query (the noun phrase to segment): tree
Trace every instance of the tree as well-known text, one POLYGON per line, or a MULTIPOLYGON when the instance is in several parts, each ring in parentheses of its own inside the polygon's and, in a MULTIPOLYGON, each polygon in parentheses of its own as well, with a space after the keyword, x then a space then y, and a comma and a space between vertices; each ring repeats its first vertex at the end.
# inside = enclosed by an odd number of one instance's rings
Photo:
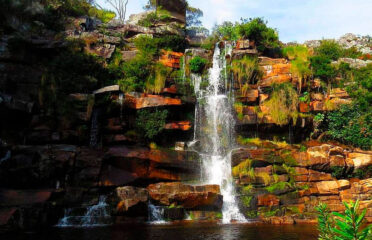
POLYGON ((124 23, 126 15, 127 7, 127 3, 128 5, 129 0, 106 0, 106 2, 110 4, 115 10, 116 11, 120 21, 123 23, 124 23))
POLYGON ((238 31, 241 38, 246 39, 253 40, 255 43, 258 50, 262 52, 268 49, 273 49, 279 47, 279 38, 278 34, 276 30, 267 26, 267 22, 262 18, 255 18, 251 19, 242 19, 242 23, 238 25, 238 31))

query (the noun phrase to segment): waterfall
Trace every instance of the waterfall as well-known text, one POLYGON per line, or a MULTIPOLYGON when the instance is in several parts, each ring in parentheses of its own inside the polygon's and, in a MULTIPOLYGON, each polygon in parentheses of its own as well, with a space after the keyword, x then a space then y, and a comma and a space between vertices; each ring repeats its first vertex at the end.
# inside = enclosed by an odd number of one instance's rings
POLYGON ((123 105, 124 95, 123 93, 119 93, 119 97, 118 99, 120 106, 120 124, 123 118, 123 105))
POLYGON ((196 108, 197 108, 195 119, 195 136, 194 143, 197 139, 200 145, 202 161, 202 181, 206 184, 219 184, 223 198, 223 222, 228 223, 232 221, 238 221, 242 222, 246 221, 244 217, 240 212, 235 197, 235 191, 231 170, 231 152, 235 138, 234 135, 234 127, 235 123, 233 115, 232 103, 229 99, 226 85, 227 81, 224 77, 224 73, 223 69, 226 65, 225 55, 221 57, 221 52, 217 43, 213 58, 213 66, 209 71, 209 85, 205 91, 196 93, 198 101, 196 108))
POLYGON ((153 204, 149 202, 148 205, 148 220, 149 220, 151 224, 163 224, 167 222, 163 219, 164 212, 164 210, 163 208, 158 206, 154 206, 153 204))
POLYGON ((112 221, 109 211, 109 206, 106 202, 106 196, 101 196, 99 200, 98 204, 85 208, 85 213, 83 216, 79 216, 80 213, 80 209, 65 209, 65 216, 61 219, 57 225, 59 227, 91 227, 104 226, 110 224, 112 221))

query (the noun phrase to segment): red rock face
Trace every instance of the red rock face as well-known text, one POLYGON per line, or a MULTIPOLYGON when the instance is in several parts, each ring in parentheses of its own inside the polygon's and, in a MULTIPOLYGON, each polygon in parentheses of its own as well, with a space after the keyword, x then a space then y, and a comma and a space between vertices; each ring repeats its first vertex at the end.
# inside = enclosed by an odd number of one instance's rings
POLYGON ((189 121, 177 121, 179 122, 174 122, 168 123, 165 125, 165 129, 172 130, 179 130, 186 131, 190 130, 192 126, 191 127, 191 122, 189 121))
POLYGON ((168 51, 164 51, 163 49, 160 59, 160 63, 161 63, 165 66, 177 69, 180 69, 180 60, 183 56, 183 53, 168 51))
POLYGON ((181 105, 182 104, 181 99, 172 98, 159 96, 160 95, 146 95, 144 94, 140 96, 136 96, 128 94, 126 94, 125 100, 125 104, 129 107, 133 109, 141 109, 150 107, 167 106, 181 105))
POLYGON ((259 61, 260 68, 263 73, 262 79, 260 80, 258 84, 263 87, 267 87, 275 83, 280 83, 291 82, 292 80, 292 75, 290 71, 291 65, 286 59, 274 59, 265 57, 261 57, 260 56, 259 61))
POLYGON ((168 206, 171 205, 181 206, 187 209, 203 208, 204 207, 210 208, 221 209, 222 207, 222 195, 220 195, 220 189, 218 185, 211 185, 197 186, 185 185, 181 183, 160 183, 154 184, 148 186, 149 195, 151 199, 160 203, 160 204, 168 206))
POLYGON ((261 207, 262 206, 270 207, 274 206, 278 206, 279 204, 279 198, 277 196, 270 194, 262 194, 264 195, 259 195, 257 201, 257 206, 261 207))

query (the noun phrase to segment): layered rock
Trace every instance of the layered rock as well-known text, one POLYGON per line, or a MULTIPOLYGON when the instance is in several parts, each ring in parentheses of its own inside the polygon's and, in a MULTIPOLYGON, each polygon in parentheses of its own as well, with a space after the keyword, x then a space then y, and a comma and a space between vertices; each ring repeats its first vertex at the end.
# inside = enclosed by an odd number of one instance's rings
POLYGON ((148 186, 149 195, 151 199, 163 205, 168 206, 172 205, 177 206, 181 206, 187 209, 209 209, 220 210, 222 207, 222 196, 220 193, 220 189, 218 185, 211 185, 197 186, 185 185, 181 183, 160 183, 154 184, 148 186))
MULTIPOLYGON (((300 151, 292 146, 280 146, 274 143, 266 142, 261 142, 257 148, 238 149, 232 153, 233 174, 239 187, 240 197, 240 207, 247 217, 257 216, 265 222, 273 224, 290 224, 316 221, 317 214, 315 207, 321 202, 327 204, 332 211, 341 212, 345 210, 343 201, 355 200, 360 199, 361 209, 370 208, 371 204, 370 196, 372 189, 370 168, 372 164, 370 160, 372 153, 329 144, 310 143, 305 151, 300 151), (361 171, 364 171, 364 179, 350 178, 350 176, 361 176, 361 171)), ((367 221, 372 222, 372 212, 368 210, 366 216, 367 221)))

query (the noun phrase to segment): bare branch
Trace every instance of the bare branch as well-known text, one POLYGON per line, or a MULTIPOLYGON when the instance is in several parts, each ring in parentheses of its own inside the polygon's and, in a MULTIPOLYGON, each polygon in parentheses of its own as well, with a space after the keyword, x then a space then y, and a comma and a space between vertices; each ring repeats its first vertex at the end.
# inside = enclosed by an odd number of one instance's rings
POLYGON ((127 7, 127 3, 128 5, 129 0, 106 0, 106 2, 110 4, 115 10, 119 19, 122 23, 124 23, 126 15, 127 7))

